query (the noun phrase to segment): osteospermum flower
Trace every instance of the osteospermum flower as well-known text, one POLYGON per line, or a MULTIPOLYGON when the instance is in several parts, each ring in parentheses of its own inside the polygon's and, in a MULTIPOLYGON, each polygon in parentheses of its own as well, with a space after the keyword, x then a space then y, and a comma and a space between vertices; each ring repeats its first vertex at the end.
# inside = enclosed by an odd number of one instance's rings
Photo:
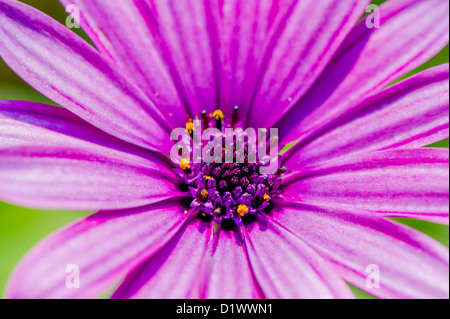
POLYGON ((387 88, 391 82, 427 61, 448 42, 448 2, 444 0, 390 0, 380 8, 381 28, 369 28, 364 21, 358 22, 370 1, 354 0, 298 0, 269 1, 63 0, 63 5, 74 4, 80 7, 81 25, 98 50, 93 48, 65 27, 37 10, 14 0, 0 0, 0 55, 9 66, 31 86, 64 108, 29 102, 0 101, 0 198, 11 203, 42 209, 100 210, 95 214, 58 231, 36 246, 20 263, 9 281, 8 298, 93 298, 122 281, 113 298, 197 298, 352 297, 346 281, 378 297, 429 297, 448 298, 448 249, 423 234, 386 218, 391 216, 413 218, 448 224, 448 150, 421 148, 448 137, 448 64, 435 67, 387 88), (264 161, 251 163, 246 155, 231 153, 233 159, 242 158, 243 163, 196 162, 187 156, 175 164, 167 156, 175 143, 168 137, 174 127, 194 136, 196 118, 223 134, 228 127, 278 128, 279 147, 298 142, 282 155, 277 170, 271 174, 260 174, 264 161), (80 288, 67 287, 67 270, 74 265, 80 268, 80 288), (379 288, 367 285, 368 271, 379 269, 379 288))

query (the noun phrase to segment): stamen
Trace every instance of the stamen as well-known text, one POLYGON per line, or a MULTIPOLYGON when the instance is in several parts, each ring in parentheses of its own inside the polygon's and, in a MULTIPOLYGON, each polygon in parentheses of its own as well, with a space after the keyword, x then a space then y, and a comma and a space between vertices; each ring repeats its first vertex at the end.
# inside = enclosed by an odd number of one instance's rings
POLYGON ((186 132, 187 132, 192 135, 194 131, 194 123, 192 121, 188 121, 186 124, 186 132))
POLYGON ((189 159, 185 158, 183 158, 182 160, 181 158, 180 164, 180 168, 184 171, 188 169, 190 169, 190 164, 189 159))
POLYGON ((271 198, 266 192, 263 196, 263 200, 267 202, 270 201, 271 198))
POLYGON ((238 120, 238 112, 239 108, 240 107, 236 106, 235 105, 234 110, 232 117, 232 121, 231 126, 234 128, 238 120))
POLYGON ((216 110, 213 114, 213 116, 216 120, 223 119, 224 116, 222 111, 220 110, 216 110))
POLYGON ((213 114, 213 116, 216 120, 216 125, 217 129, 221 130, 222 128, 222 121, 224 116, 222 111, 220 110, 216 110, 213 114))
POLYGON ((284 174, 287 170, 288 169, 284 166, 280 168, 279 168, 275 174, 278 175, 284 174))
POLYGON ((202 116, 202 118, 204 129, 207 129, 209 126, 209 122, 206 110, 203 110, 201 114, 202 116))
POLYGON ((246 205, 239 205, 237 209, 237 213, 241 216, 243 217, 248 211, 248 209, 246 205))
POLYGON ((209 194, 207 190, 206 189, 202 189, 200 193, 200 194, 202 198, 206 198, 209 194))

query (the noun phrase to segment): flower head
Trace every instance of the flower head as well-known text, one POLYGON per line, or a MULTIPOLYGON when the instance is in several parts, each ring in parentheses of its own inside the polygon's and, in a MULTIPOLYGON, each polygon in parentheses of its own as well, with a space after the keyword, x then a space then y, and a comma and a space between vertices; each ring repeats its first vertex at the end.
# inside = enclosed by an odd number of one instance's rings
POLYGON ((448 65, 436 66, 387 88, 391 82, 427 61, 448 42, 448 2, 439 0, 390 0, 381 8, 381 28, 369 28, 364 20, 358 23, 370 1, 353 0, 289 1, 190 1, 62 0, 63 5, 76 4, 81 12, 81 25, 97 48, 92 47, 61 24, 19 1, 0 0, 0 56, 23 80, 64 108, 29 102, 0 101, 0 199, 24 206, 46 209, 99 210, 96 214, 67 226, 38 244, 20 263, 9 281, 8 298, 83 298, 96 296, 122 280, 113 298, 352 298, 347 282, 367 291, 367 268, 376 265, 383 276, 379 288, 368 291, 377 297, 448 297, 448 249, 426 236, 385 217, 407 217, 448 224, 448 150, 422 148, 448 137, 448 65), (169 135, 178 127, 213 160, 186 155, 189 145, 177 145, 178 162, 169 159, 174 142, 169 135), (278 137, 255 141, 242 135, 245 128, 278 128, 278 137), (79 268, 82 284, 79 289, 69 289, 66 270, 73 265, 79 268), (194 122, 215 130, 211 140, 203 140, 194 122), (267 150, 296 143, 278 156, 262 155, 267 150), (242 144, 244 152, 221 144, 228 138, 242 144), (261 171, 275 159, 279 160, 273 172, 261 171))

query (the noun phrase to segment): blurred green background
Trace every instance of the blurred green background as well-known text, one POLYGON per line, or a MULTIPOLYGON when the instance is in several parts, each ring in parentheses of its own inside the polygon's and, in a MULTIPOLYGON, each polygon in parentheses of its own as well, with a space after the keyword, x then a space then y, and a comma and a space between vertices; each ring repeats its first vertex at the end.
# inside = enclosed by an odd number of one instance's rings
MULTIPOLYGON (((93 212, 57 211, 42 211, 23 208, 0 202, 0 296, 2 296, 8 277, 16 264, 25 253, 48 234, 66 224, 93 212)), ((0 58, 0 100, 23 100, 54 104, 29 86, 9 69, 0 58)), ((449 227, 415 220, 397 219, 396 220, 415 228, 431 236, 448 247, 449 243, 449 227)), ((51 16, 62 23, 66 21, 67 15, 64 9, 57 0, 24 0, 23 2, 30 4, 51 16)), ((416 70, 406 76, 409 76, 427 68, 450 61, 448 44, 440 53, 416 70)), ((352 287, 359 298, 370 298, 372 297, 357 289, 352 287)), ((448 139, 432 146, 435 147, 449 147, 448 139)), ((79 29, 72 29, 79 35, 88 40, 84 33, 79 29)), ((373 1, 379 5, 384 0, 373 1)))

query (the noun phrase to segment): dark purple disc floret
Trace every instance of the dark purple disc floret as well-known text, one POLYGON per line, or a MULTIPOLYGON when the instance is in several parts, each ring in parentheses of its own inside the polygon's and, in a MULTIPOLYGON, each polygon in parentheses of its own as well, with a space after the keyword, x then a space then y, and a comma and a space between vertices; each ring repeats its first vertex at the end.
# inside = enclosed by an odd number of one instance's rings
MULTIPOLYGON (((252 156, 248 152, 249 139, 244 137, 239 131, 233 131, 233 153, 231 158, 228 147, 221 147, 221 154, 210 153, 215 157, 211 163, 205 162, 203 158, 200 163, 193 163, 192 158, 183 158, 180 163, 180 167, 174 170, 184 178, 184 183, 190 191, 189 205, 205 216, 210 215, 219 226, 222 219, 233 220, 239 229, 248 214, 249 215, 266 210, 270 205, 271 200, 282 192, 280 188, 281 182, 281 175, 287 171, 285 167, 280 168, 273 174, 260 174, 260 168, 268 163, 268 156, 260 160, 251 161, 252 156), (241 139, 243 147, 239 151, 236 146, 237 139, 241 139)), ((212 116, 212 121, 205 120, 205 115, 203 114, 203 123, 209 126, 213 125, 221 131, 220 136, 215 136, 214 140, 204 144, 203 148, 209 146, 212 151, 217 144, 213 141, 222 140, 222 146, 226 143, 224 128, 238 125, 236 115, 228 123, 223 117, 222 112, 216 111, 212 116)), ((194 126, 191 121, 186 124, 186 129, 192 136, 194 126)), ((259 159, 258 155, 252 158, 259 159)))

